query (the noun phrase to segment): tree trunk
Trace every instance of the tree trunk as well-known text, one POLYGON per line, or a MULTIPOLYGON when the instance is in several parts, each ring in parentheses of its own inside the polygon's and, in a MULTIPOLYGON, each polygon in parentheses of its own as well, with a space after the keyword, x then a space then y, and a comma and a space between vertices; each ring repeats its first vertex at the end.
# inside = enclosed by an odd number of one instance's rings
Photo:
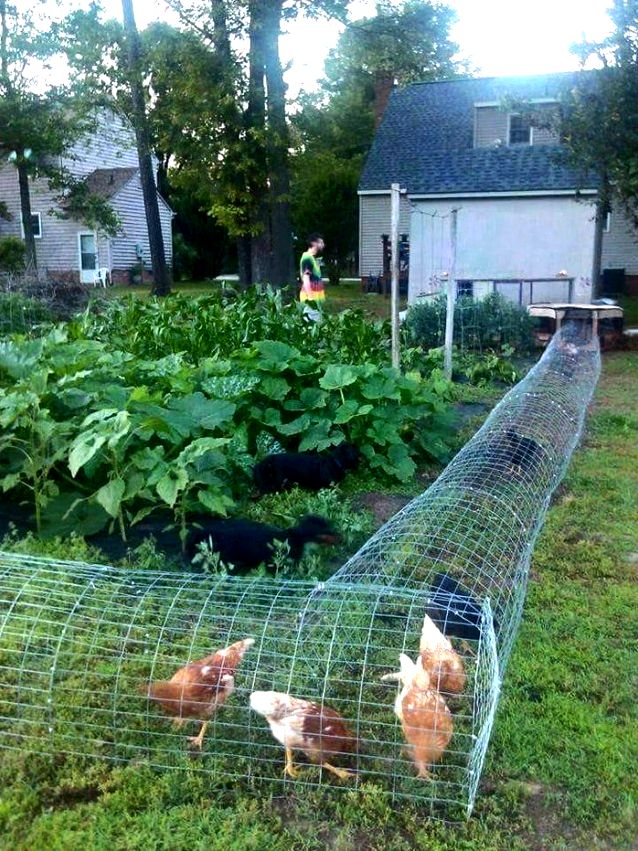
POLYGON ((213 23, 213 43, 215 51, 219 58, 223 67, 228 68, 232 65, 234 61, 231 47, 225 0, 211 0, 211 19, 213 23))
POLYGON ((266 110, 264 76, 265 72, 265 53, 264 46, 265 26, 264 3, 260 0, 252 0, 249 6, 250 13, 249 32, 249 77, 248 100, 245 118, 248 154, 250 158, 250 173, 248 190, 253 206, 251 226, 251 283, 269 282, 270 278, 270 232, 267 181, 266 132, 266 110))
MULTIPOLYGON (((232 52, 225 0, 211 0, 211 18, 213 25, 213 46, 222 66, 226 72, 226 93, 231 101, 235 103, 237 85, 236 70, 236 63, 232 52)), ((236 238, 239 281, 241 288, 246 288, 252 284, 251 236, 247 235, 242 235, 236 238)), ((238 106, 232 112, 232 119, 226 131, 229 136, 229 144, 236 141, 237 128, 245 121, 238 106)), ((260 112, 255 98, 252 105, 255 111, 260 112)))
POLYGON ((0 0, 0 81, 2 84, 2 89, 0 89, 0 94, 6 97, 9 93, 10 85, 8 70, 8 35, 7 12, 7 5, 6 0, 0 0))
POLYGON ((167 264, 159 210, 159 200, 153 172, 150 138, 147 123, 143 85, 141 77, 140 52, 140 40, 135 21, 132 0, 122 0, 123 15, 126 35, 128 68, 141 181, 143 194, 149 240, 154 283, 152 291, 155 295, 163 296, 170 293, 170 276, 167 264))
POLYGON ((265 31, 265 66, 267 90, 268 142, 268 163, 272 241, 271 282, 277 286, 293 283, 294 278, 292 232, 290 208, 289 135, 286 117, 285 86, 279 51, 279 43, 282 7, 282 0, 276 0, 268 5, 268 16, 265 31))
POLYGON ((21 215, 24 234, 25 248, 25 263, 26 271, 36 273, 37 271, 37 257, 35 240, 32 219, 28 167, 27 163, 22 159, 19 153, 17 167, 21 209, 21 215))
POLYGON ((245 289, 251 285, 252 281, 251 244, 251 238, 248 236, 241 236, 237 238, 237 254, 239 282, 241 287, 245 289))

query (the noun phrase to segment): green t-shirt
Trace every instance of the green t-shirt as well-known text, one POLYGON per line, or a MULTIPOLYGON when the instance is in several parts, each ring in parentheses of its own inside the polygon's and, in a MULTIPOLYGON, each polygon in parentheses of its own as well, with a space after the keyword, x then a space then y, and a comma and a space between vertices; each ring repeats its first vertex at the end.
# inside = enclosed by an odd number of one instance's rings
POLYGON ((317 259, 310 251, 307 251, 302 254, 300 262, 300 276, 303 282, 303 276, 307 271, 310 275, 310 279, 311 283, 321 282, 322 277, 321 267, 317 259))

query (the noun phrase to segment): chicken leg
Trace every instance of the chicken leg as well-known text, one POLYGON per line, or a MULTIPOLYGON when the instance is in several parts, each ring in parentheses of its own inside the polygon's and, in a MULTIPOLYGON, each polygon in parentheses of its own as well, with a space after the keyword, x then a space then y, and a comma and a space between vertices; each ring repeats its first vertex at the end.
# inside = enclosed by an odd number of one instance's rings
POLYGON ((208 720, 203 722, 199 732, 196 737, 189 737, 189 742, 195 747, 200 750, 202 749, 204 735, 209 724, 208 720))
POLYGON ((285 749, 286 760, 284 770, 284 776, 288 775, 293 779, 298 779, 300 772, 293 766, 293 753, 292 749, 286 746, 285 749))
POLYGON ((346 769, 339 768, 325 762, 321 763, 321 767, 325 769, 334 774, 341 779, 348 779, 355 776, 355 773, 346 769))
POLYGON ((431 772, 428 769, 425 763, 418 763, 417 766, 418 770, 417 774, 417 778, 427 780, 433 779, 431 772))

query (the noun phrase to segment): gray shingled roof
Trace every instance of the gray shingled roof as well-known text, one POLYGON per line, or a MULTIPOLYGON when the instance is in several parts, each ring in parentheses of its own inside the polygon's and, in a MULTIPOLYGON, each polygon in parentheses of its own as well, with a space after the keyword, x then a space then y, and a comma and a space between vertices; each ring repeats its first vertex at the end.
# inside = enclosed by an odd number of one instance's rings
POLYGON ((392 182, 398 182, 412 194, 433 194, 574 189, 580 184, 574 171, 558 161, 556 146, 524 146, 492 148, 473 148, 474 104, 480 102, 499 102, 507 97, 522 99, 553 97, 574 86, 578 75, 571 73, 527 77, 469 79, 415 84, 393 91, 364 168, 359 187, 361 191, 387 189, 392 182))
POLYGON ((123 167, 119 168, 113 168, 97 169, 87 175, 86 180, 87 185, 91 193, 107 198, 112 198, 125 186, 138 171, 135 167, 123 167))

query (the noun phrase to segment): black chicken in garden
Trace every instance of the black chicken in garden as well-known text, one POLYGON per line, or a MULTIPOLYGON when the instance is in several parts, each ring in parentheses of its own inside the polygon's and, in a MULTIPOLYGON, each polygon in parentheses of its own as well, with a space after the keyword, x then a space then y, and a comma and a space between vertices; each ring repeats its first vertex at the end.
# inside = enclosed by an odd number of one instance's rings
POLYGON ((298 562, 302 557, 306 543, 331 544, 338 542, 338 536, 326 518, 314 515, 307 515, 296 526, 286 529, 238 518, 222 519, 198 518, 197 525, 192 527, 186 542, 186 554, 190 561, 196 554, 201 543, 208 543, 213 551, 218 552, 222 562, 233 567, 235 573, 244 573, 263 564, 272 569, 277 544, 288 544, 288 557, 294 562, 298 562))
POLYGON ((305 452, 295 453, 289 452, 268 455, 254 467, 253 473, 255 484, 260 495, 287 490, 296 485, 307 490, 316 491, 341 482, 348 471, 356 469, 359 463, 361 454, 357 447, 347 442, 343 442, 327 453, 305 452))

